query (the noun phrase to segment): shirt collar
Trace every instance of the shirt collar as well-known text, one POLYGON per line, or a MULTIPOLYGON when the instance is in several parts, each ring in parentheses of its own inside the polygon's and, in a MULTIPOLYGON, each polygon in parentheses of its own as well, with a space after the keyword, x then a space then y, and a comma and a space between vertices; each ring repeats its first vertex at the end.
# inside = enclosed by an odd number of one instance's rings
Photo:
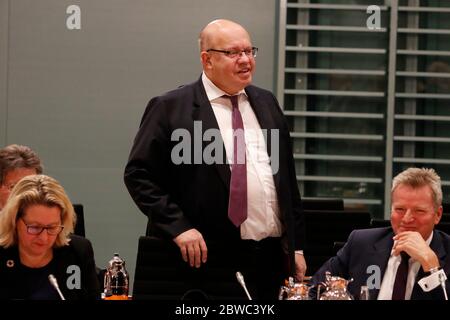
POLYGON ((432 240, 434 232, 433 229, 429 237, 427 238, 426 243, 429 247, 432 240))
MULTIPOLYGON (((202 76, 202 82, 206 92, 209 101, 211 102, 223 96, 228 94, 216 86, 207 76, 203 71, 202 76)), ((238 95, 242 94, 247 95, 244 89, 242 89, 236 94, 238 95)))

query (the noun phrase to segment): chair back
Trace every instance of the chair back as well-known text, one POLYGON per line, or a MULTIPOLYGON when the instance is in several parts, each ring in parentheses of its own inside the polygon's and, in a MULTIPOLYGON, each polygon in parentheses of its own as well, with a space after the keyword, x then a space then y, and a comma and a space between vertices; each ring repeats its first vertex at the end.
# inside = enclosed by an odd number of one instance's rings
POLYGON ((82 204, 73 204, 74 210, 76 214, 77 218, 76 224, 74 230, 74 234, 84 237, 85 237, 85 228, 84 213, 84 209, 82 204))
POLYGON ((174 242, 149 236, 141 236, 139 240, 133 288, 133 300, 184 300, 231 299, 247 300, 246 296, 236 279, 236 271, 233 266, 235 262, 244 260, 237 254, 230 253, 225 244, 215 244, 208 241, 208 261, 199 268, 193 268, 183 261, 179 249, 174 242))

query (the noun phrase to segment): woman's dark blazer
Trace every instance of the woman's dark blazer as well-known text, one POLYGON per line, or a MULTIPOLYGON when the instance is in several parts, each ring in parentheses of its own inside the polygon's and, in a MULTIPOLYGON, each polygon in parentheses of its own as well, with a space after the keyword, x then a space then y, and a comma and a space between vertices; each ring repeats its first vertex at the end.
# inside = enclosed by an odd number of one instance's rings
MULTIPOLYGON (((77 300, 100 299, 100 288, 96 271, 93 250, 90 241, 80 236, 72 235, 68 246, 66 246, 54 249, 54 256, 53 260, 56 270, 54 275, 58 281, 59 287, 66 300, 77 300), (78 270, 81 277, 80 287, 76 288, 76 282, 73 277, 78 274, 78 270), (67 283, 68 278, 71 285, 75 284, 75 288, 69 289, 67 283)), ((22 269, 18 267, 20 264, 18 248, 16 246, 8 248, 0 248, 0 299, 27 299, 23 290, 27 286, 23 283, 25 280, 22 269)))

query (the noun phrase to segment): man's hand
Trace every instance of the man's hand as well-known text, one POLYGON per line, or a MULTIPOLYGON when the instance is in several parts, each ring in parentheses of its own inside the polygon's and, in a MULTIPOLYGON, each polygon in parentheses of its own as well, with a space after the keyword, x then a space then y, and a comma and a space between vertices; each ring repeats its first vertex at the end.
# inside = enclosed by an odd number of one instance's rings
POLYGON ((295 277, 297 281, 302 282, 304 277, 306 273, 307 267, 304 255, 300 254, 295 254, 295 277))
POLYGON ((406 252, 409 256, 415 260, 419 261, 424 271, 428 272, 431 268, 439 266, 439 261, 436 255, 432 249, 428 246, 422 236, 418 232, 412 231, 405 231, 401 232, 394 237, 394 244, 393 249, 394 255, 398 255, 402 251, 406 252))
POLYGON ((180 234, 172 240, 178 245, 180 249, 182 257, 184 261, 189 263, 191 267, 195 267, 199 268, 202 262, 206 264, 207 258, 207 247, 202 235, 198 230, 194 229, 190 229, 180 234))

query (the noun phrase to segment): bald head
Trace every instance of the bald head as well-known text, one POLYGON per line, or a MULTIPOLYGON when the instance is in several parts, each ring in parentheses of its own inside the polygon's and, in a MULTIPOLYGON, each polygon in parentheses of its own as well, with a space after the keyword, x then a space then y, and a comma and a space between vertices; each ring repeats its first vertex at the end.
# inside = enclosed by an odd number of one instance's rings
POLYGON ((255 60, 253 54, 253 46, 249 34, 241 25, 229 20, 220 19, 211 22, 204 28, 200 34, 199 40, 200 50, 200 59, 202 63, 204 73, 213 84, 226 93, 230 95, 235 94, 250 84, 252 80, 252 75, 255 69, 255 60))
POLYGON ((210 48, 215 47, 217 43, 217 39, 223 36, 230 35, 236 32, 244 32, 247 36, 249 40, 250 38, 248 32, 239 24, 230 20, 223 19, 219 19, 211 22, 202 30, 199 36, 199 43, 200 51, 205 51, 210 48))

